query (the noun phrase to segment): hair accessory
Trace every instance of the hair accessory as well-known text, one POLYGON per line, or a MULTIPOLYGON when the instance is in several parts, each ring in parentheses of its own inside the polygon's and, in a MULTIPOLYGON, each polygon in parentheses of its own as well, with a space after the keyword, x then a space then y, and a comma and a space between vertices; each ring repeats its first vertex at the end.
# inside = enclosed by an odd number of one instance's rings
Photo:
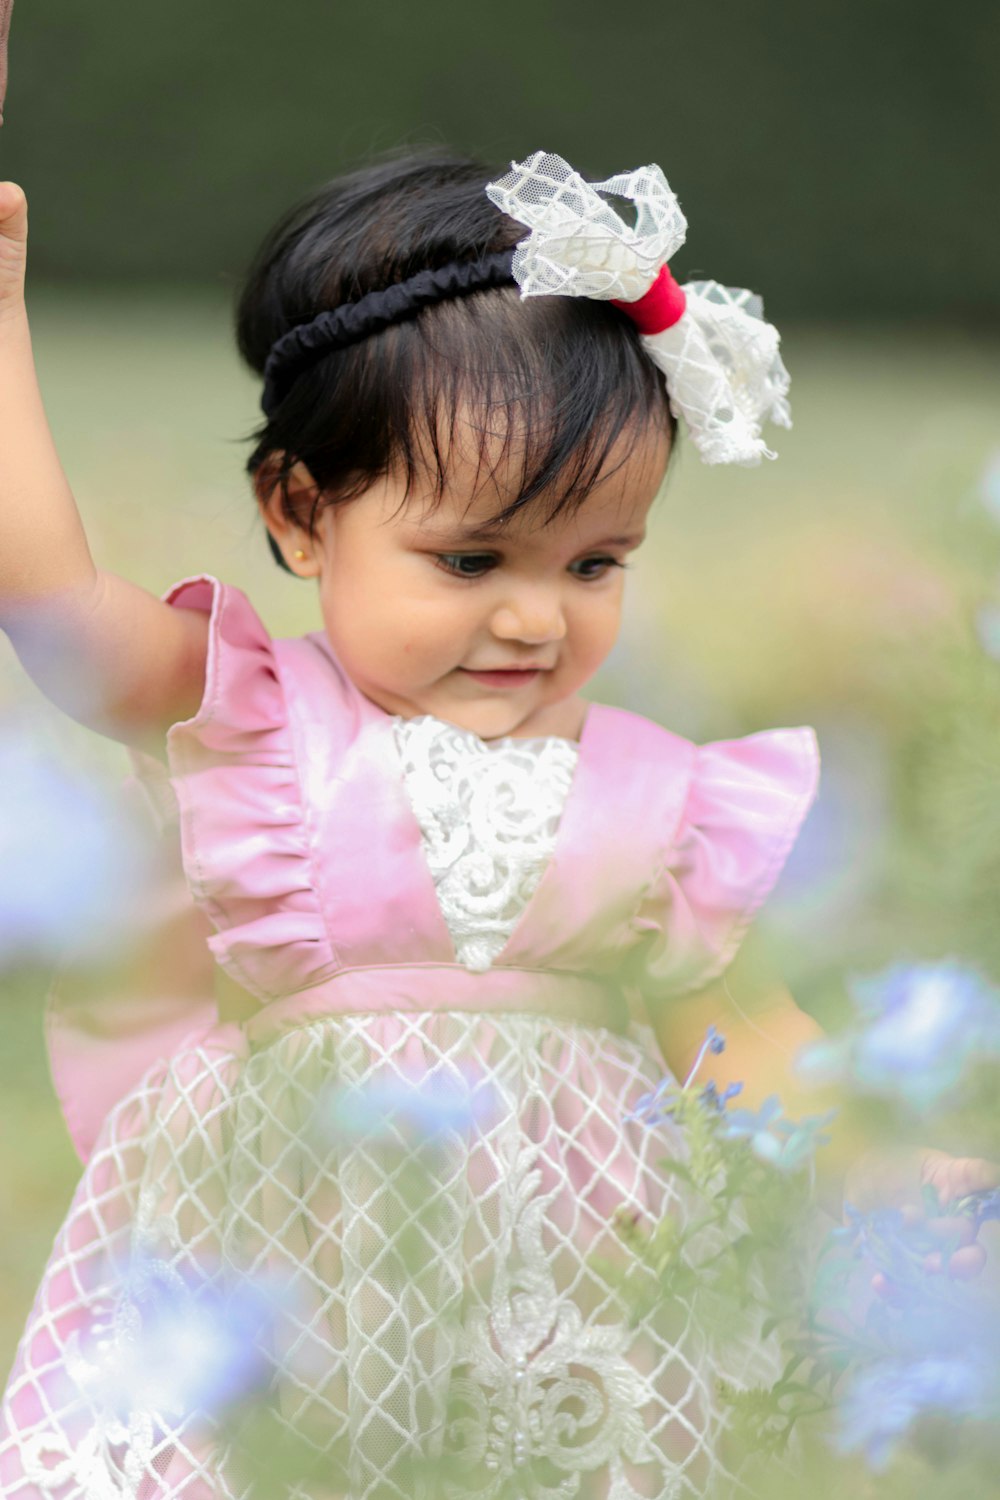
POLYGON ((265 364, 261 406, 268 418, 275 412, 297 375, 331 351, 351 345, 391 325, 415 316, 423 307, 488 288, 513 283, 511 250, 490 254, 475 261, 450 263, 440 268, 421 271, 409 279, 361 297, 357 302, 341 305, 289 330, 274 343, 265 364))
POLYGON ((704 462, 753 466, 776 457, 760 436, 762 421, 792 427, 787 397, 790 379, 779 355, 779 332, 764 320, 762 299, 744 289, 727 288, 714 281, 692 281, 679 288, 665 264, 686 239, 687 222, 659 166, 651 165, 591 185, 557 155, 537 152, 485 189, 492 202, 531 231, 514 252, 512 270, 523 296, 542 295, 581 296, 612 301, 634 319, 647 354, 665 375, 673 415, 684 418, 704 462), (635 206, 635 227, 626 223, 601 194, 627 200, 635 206))

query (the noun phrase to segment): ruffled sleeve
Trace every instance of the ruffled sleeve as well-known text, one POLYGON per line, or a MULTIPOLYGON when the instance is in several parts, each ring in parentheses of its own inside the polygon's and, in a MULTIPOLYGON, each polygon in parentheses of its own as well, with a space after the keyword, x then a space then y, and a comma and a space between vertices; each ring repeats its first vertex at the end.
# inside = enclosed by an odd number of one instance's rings
MULTIPOLYGON (((273 641, 244 593, 208 575, 182 580, 164 598, 175 607, 201 609, 211 614, 204 697, 194 717, 173 726, 166 735, 169 784, 179 822, 184 871, 194 897, 215 930, 208 943, 216 959, 239 984, 263 1001, 315 982, 337 965, 316 893, 293 732, 273 641)), ((167 816, 163 766, 138 753, 133 757, 137 774, 161 816, 167 816)))
POLYGON ((752 921, 776 883, 817 791, 820 758, 814 732, 808 727, 765 731, 734 740, 713 742, 696 748, 686 803, 662 865, 640 907, 634 924, 642 943, 640 987, 647 1000, 655 1001, 702 987, 722 973, 736 953, 752 921))

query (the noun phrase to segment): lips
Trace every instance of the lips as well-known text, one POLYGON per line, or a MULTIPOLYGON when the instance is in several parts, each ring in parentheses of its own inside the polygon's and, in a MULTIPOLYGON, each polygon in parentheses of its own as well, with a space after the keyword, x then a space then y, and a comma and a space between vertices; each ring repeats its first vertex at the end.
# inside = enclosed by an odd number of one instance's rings
POLYGON ((543 669, 536 667, 529 668, 504 668, 485 670, 477 670, 462 668, 463 673, 483 685, 501 688, 513 688, 525 685, 534 680, 543 669))

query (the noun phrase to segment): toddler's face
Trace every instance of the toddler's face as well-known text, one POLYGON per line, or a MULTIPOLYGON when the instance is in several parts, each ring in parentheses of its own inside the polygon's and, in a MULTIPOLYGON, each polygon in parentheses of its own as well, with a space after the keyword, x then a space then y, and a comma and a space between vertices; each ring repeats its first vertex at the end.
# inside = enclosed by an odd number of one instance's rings
MULTIPOLYGON (((577 695, 608 655, 619 631, 625 558, 643 539, 647 514, 664 476, 669 435, 651 432, 639 439, 623 438, 583 506, 544 525, 532 505, 501 531, 483 527, 506 501, 495 479, 484 485, 475 459, 452 456, 448 485, 439 504, 404 492, 404 481, 389 477, 348 503, 323 510, 312 539, 282 516, 275 494, 262 503, 265 520, 293 572, 318 578, 325 629, 334 652, 358 688, 388 713, 408 718, 426 713, 470 730, 482 738, 552 734, 577 737, 587 706, 577 695)), ((307 470, 296 465, 289 493, 308 495, 312 483, 307 470)))

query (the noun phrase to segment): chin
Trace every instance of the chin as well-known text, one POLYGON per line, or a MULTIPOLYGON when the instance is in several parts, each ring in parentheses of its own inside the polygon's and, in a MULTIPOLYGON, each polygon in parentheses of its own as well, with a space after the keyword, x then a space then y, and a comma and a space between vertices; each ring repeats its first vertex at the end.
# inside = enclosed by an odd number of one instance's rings
POLYGON ((442 712, 439 716, 461 728, 467 729, 483 739, 500 738, 515 731, 520 723, 527 717, 530 710, 518 711, 513 705, 504 703, 490 704, 456 703, 451 709, 442 712))

